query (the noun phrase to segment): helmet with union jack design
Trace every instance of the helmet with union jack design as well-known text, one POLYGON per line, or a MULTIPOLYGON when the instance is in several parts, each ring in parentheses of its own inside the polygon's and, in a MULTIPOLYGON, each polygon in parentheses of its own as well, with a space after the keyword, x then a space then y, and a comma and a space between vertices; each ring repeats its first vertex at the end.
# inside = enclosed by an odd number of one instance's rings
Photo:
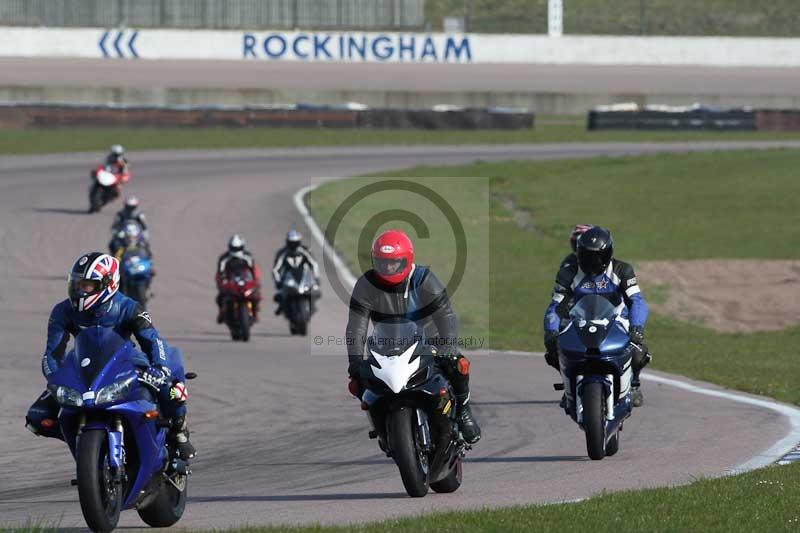
POLYGON ((118 261, 113 256, 99 252, 91 252, 80 256, 74 263, 70 272, 68 280, 68 292, 70 303, 76 311, 83 312, 108 301, 118 291, 120 278, 118 261))
POLYGON ((391 229, 380 234, 373 243, 371 251, 372 263, 375 274, 380 282, 387 285, 397 285, 409 277, 413 266, 414 254, 413 243, 404 231, 391 229))

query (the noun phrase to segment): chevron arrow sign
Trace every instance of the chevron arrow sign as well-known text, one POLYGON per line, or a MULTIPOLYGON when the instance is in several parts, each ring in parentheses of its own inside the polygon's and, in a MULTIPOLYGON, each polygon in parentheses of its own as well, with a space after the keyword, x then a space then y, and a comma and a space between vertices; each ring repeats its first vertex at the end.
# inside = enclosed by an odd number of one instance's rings
POLYGON ((140 58, 135 47, 135 42, 138 36, 138 30, 129 31, 123 30, 107 30, 102 35, 98 43, 99 50, 104 58, 140 58))

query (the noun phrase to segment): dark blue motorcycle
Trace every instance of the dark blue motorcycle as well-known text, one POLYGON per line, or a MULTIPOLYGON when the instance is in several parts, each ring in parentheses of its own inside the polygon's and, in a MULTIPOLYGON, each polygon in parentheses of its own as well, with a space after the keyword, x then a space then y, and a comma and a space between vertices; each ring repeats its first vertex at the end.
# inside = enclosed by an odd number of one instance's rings
MULTIPOLYGON (((75 347, 65 357, 62 366, 48 378, 48 388, 61 406, 58 418, 59 428, 76 461, 78 494, 83 514, 88 526, 94 531, 112 531, 116 526, 122 509, 136 508, 143 521, 154 527, 171 526, 181 518, 185 508, 189 472, 187 464, 178 458, 176 451, 167 437, 172 421, 161 417, 154 391, 138 382, 138 369, 148 365, 147 357, 111 329, 99 327, 86 328, 75 338, 75 347)), ((192 373, 186 373, 185 379, 197 377, 192 373)))
POLYGON ((630 342, 628 334, 628 322, 606 298, 598 295, 583 296, 571 310, 569 319, 563 321, 558 341, 560 369, 563 383, 553 386, 558 390, 565 390, 567 413, 585 432, 588 455, 592 460, 599 460, 617 453, 624 420, 630 416, 632 411, 631 390, 632 370, 631 366, 633 351, 640 348, 630 342))
POLYGON ((146 306, 150 286, 153 274, 152 260, 143 248, 136 247, 125 252, 122 257, 121 266, 121 282, 120 289, 124 294, 146 306))

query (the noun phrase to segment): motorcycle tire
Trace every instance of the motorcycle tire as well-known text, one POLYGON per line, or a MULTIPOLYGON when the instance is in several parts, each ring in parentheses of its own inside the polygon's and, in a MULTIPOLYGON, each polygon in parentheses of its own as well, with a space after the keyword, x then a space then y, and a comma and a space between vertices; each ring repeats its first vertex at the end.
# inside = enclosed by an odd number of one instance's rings
POLYGON ((248 342, 250 338, 250 329, 252 321, 247 305, 239 305, 239 319, 240 339, 244 342, 248 342))
POLYGON ((153 527, 168 527, 173 525, 178 522, 184 513, 188 489, 188 476, 183 476, 182 478, 184 489, 180 491, 170 483, 166 481, 162 482, 157 495, 148 505, 137 510, 140 517, 144 522, 153 527))
POLYGON ((613 436, 609 439, 606 445, 605 455, 608 457, 615 455, 618 452, 620 440, 620 433, 618 429, 613 436))
POLYGON ((460 457, 456 460, 456 464, 446 477, 436 482, 430 484, 431 489, 438 493, 451 493, 457 491, 462 482, 462 460, 460 457))
POLYGON ((88 526, 94 532, 107 532, 113 530, 117 525, 122 507, 123 485, 114 483, 108 462, 108 451, 107 434, 105 430, 97 429, 83 431, 79 439, 79 447, 77 457, 77 476, 79 499, 83 515, 88 526))
POLYGON ((90 205, 88 211, 90 214, 99 212, 104 204, 103 192, 100 186, 95 185, 90 189, 89 201, 90 205))
POLYGON ((408 495, 412 497, 424 497, 428 491, 428 478, 427 465, 421 461, 421 454, 418 449, 416 434, 416 416, 413 408, 401 407, 389 415, 387 420, 389 429, 388 439, 392 455, 399 469, 404 487, 408 495))
POLYGON ((583 387, 583 422, 586 439, 587 450, 589 457, 593 460, 602 460, 606 454, 605 426, 604 405, 604 392, 602 383, 592 382, 583 387))

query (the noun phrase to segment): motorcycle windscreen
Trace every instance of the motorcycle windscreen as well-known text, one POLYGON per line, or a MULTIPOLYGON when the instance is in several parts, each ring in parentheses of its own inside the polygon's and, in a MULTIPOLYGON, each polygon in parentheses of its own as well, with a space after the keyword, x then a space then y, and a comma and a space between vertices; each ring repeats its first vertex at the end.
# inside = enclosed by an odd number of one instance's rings
POLYGON ((244 285, 254 280, 252 271, 248 268, 237 268, 233 273, 231 277, 233 281, 240 285, 244 285))
POLYGON ((88 385, 92 383, 97 376, 107 365, 117 352, 125 346, 126 341, 112 329, 98 326, 88 328, 80 332, 75 340, 74 356, 80 369, 81 379, 88 385))
POLYGON ((587 295, 580 299, 576 305, 571 309, 569 315, 572 320, 583 320, 588 321, 609 319, 609 322, 615 320, 617 313, 616 309, 609 300, 600 295, 587 295))
POLYGON ((417 323, 409 320, 402 319, 383 322, 376 322, 371 335, 368 340, 368 348, 380 354, 389 356, 401 354, 417 343, 422 346, 425 342, 423 330, 417 323))

